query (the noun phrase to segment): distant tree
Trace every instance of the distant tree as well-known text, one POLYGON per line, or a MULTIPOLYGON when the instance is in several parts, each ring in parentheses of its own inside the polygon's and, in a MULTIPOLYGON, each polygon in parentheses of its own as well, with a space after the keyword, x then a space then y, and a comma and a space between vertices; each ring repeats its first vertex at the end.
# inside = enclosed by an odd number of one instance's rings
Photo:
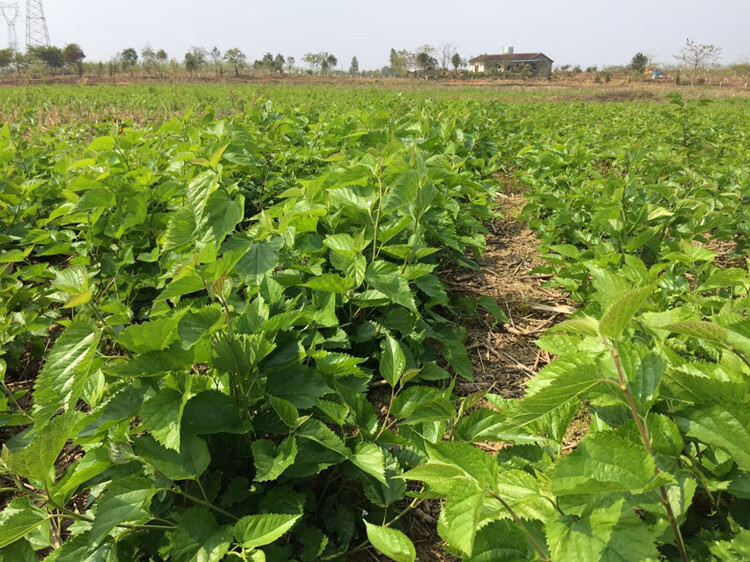
POLYGON ((207 51, 205 49, 197 47, 193 47, 185 54, 184 61, 185 67, 188 71, 191 77, 194 72, 199 70, 206 64, 208 55, 207 51))
POLYGON ((357 75, 359 72, 359 64, 358 60, 356 56, 353 56, 353 57, 350 64, 349 73, 353 76, 357 75))
POLYGON ((235 76, 239 77, 243 68, 246 66, 247 58, 245 54, 241 50, 237 48, 233 48, 228 50, 224 53, 223 60, 234 67, 235 72, 235 76))
POLYGON ((406 50, 401 50, 397 51, 392 48, 390 52, 390 67, 392 75, 398 77, 406 75, 407 71, 413 67, 414 63, 414 54, 406 50))
POLYGON ((598 67, 596 66, 590 66, 586 68, 586 72, 589 73, 595 73, 598 71, 598 67))
POLYGON ((302 61, 310 66, 313 72, 318 72, 322 65, 322 57, 320 53, 306 53, 303 57, 302 61))
POLYGON ((123 67, 131 67, 137 64, 139 57, 137 51, 133 48, 126 48, 120 53, 119 58, 123 65, 123 67))
POLYGON ((156 56, 156 52, 148 42, 141 51, 141 58, 143 65, 147 68, 152 68, 156 66, 158 62, 156 56))
POLYGON ((460 56, 458 52, 454 53, 451 59, 451 63, 454 69, 456 72, 461 65, 462 61, 460 56))
POLYGON ((433 70, 437 67, 438 63, 432 54, 435 52, 435 48, 430 45, 423 45, 417 49, 415 60, 418 68, 422 70, 423 73, 433 70))
POLYGON ((323 73, 328 73, 332 69, 333 69, 337 66, 338 62, 337 58, 332 54, 325 53, 325 56, 322 65, 321 69, 323 73))
POLYGON ((318 53, 306 53, 302 60, 311 67, 311 72, 319 72, 322 74, 326 74, 339 63, 338 62, 337 58, 333 55, 327 52, 322 52, 318 53))
POLYGON ((681 51, 675 58, 689 67, 692 72, 691 85, 694 85, 697 71, 709 64, 715 62, 721 52, 721 48, 711 44, 699 44, 692 41, 688 38, 681 51))
POLYGON ((167 52, 163 49, 160 49, 160 50, 156 52, 156 58, 159 62, 163 64, 167 62, 168 60, 168 56, 167 52))
POLYGON ((291 72, 293 69, 294 65, 296 61, 294 57, 290 56, 286 58, 287 72, 291 72))
POLYGON ((643 74, 648 64, 649 60, 647 56, 641 52, 637 52, 632 58, 629 66, 635 73, 639 74, 643 74))
POLYGON ((453 55, 456 53, 457 47, 452 43, 448 42, 444 42, 439 45, 440 62, 442 69, 447 70, 450 63, 451 63, 453 55))
POLYGON ((80 77, 83 76, 83 61, 86 57, 85 53, 79 45, 75 43, 70 43, 65 46, 62 51, 62 58, 65 63, 76 68, 80 77))
POLYGON ((13 50, 9 48, 0 49, 0 68, 5 69, 11 66, 14 61, 14 54, 13 50))
POLYGON ((217 76, 223 75, 222 59, 222 55, 220 50, 215 46, 210 53, 210 57, 214 65, 217 76))
POLYGON ((273 53, 268 52, 260 59, 256 59, 253 64, 253 68, 256 70, 270 72, 273 70, 274 58, 273 53))
POLYGON ((65 62, 63 58, 63 52, 59 47, 53 46, 38 46, 36 47, 32 47, 28 49, 28 54, 32 57, 42 62, 46 66, 51 69, 57 69, 63 67, 65 62))
POLYGON ((277 54, 273 60, 272 68, 274 72, 282 73, 283 75, 283 70, 285 62, 285 57, 281 54, 277 54))

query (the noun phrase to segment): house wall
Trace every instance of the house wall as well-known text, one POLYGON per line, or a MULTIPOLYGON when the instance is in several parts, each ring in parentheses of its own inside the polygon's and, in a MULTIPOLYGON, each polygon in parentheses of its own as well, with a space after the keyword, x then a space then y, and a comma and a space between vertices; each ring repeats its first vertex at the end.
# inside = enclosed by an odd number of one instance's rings
POLYGON ((552 69, 552 62, 548 60, 544 60, 539 62, 535 72, 538 74, 542 74, 542 75, 551 73, 552 69))

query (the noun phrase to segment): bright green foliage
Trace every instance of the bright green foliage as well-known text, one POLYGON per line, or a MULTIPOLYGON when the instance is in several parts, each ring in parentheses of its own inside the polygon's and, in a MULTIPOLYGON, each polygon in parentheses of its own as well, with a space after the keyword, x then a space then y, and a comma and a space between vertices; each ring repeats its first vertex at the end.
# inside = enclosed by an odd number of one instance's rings
POLYGON ((393 560, 397 562, 414 562, 416 555, 415 547, 408 537, 398 530, 385 527, 381 527, 365 522, 367 534, 369 540, 377 551, 393 560))
POLYGON ((672 104, 511 104, 445 99, 439 93, 185 88, 7 91, 1 100, 0 159, 3 164, 0 210, 0 426, 10 435, 0 457, 4 493, 15 496, 0 513, 0 556, 14 559, 87 560, 336 560, 370 548, 395 560, 416 560, 415 546, 406 534, 411 510, 430 498, 443 500, 436 530, 450 552, 470 561, 679 559, 681 542, 688 558, 746 559, 750 468, 748 398, 750 343, 747 254, 750 231, 747 105, 742 99, 701 106, 672 95, 672 104), (462 314, 482 309, 498 331, 506 319, 502 304, 486 296, 474 304, 447 291, 442 279, 463 268, 477 269, 498 185, 494 176, 512 171, 529 187, 523 218, 539 235, 547 264, 538 270, 580 303, 579 311, 538 341, 555 359, 527 384, 525 397, 514 401, 480 390, 468 397, 456 395, 457 379, 474 379, 462 314), (571 424, 583 418, 586 435, 571 448, 571 424), (39 364, 32 391, 15 388, 39 364), (488 455, 484 443, 503 443, 488 455))

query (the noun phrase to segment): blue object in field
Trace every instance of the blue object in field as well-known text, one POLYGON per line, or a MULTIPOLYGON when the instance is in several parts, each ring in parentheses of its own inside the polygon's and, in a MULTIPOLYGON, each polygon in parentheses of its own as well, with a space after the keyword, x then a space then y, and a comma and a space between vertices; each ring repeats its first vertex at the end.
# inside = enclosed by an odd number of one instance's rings
POLYGON ((663 73, 657 70, 654 70, 652 74, 652 78, 655 79, 660 78, 664 78, 665 76, 663 73))

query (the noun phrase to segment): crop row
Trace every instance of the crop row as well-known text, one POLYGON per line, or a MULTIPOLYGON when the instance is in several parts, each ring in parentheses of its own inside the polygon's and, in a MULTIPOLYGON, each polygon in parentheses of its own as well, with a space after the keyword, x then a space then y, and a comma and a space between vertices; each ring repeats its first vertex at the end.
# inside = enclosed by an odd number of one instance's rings
MULTIPOLYGON (((742 558, 748 543, 750 333, 747 261, 748 206, 747 109, 742 105, 703 106, 674 97, 671 104, 632 106, 482 104, 341 92, 312 104, 254 99, 237 114, 220 120, 210 108, 176 115, 155 126, 75 121, 52 126, 36 112, 0 130, 3 187, 0 193, 0 364, 4 380, 0 424, 8 436, 0 460, 4 493, 14 496, 0 516, 0 549, 14 560, 49 553, 50 560, 148 557, 175 560, 311 560, 343 558, 370 547, 396 560, 414 560, 416 549, 401 527, 410 511, 425 501, 442 500, 437 530, 449 551, 467 560, 742 558), (538 344, 558 358, 528 384, 525 399, 510 401, 484 391, 463 398, 453 393, 456 377, 472 378, 458 306, 436 273, 451 267, 477 268, 497 187, 491 176, 503 168, 529 185, 524 216, 540 235, 553 282, 583 304, 579 314, 554 328, 538 344), (575 415, 590 418, 589 434, 567 455, 562 444, 575 415), (492 457, 473 444, 502 441, 505 447, 492 457)), ((502 318, 497 306, 484 299, 478 305, 502 318)))

